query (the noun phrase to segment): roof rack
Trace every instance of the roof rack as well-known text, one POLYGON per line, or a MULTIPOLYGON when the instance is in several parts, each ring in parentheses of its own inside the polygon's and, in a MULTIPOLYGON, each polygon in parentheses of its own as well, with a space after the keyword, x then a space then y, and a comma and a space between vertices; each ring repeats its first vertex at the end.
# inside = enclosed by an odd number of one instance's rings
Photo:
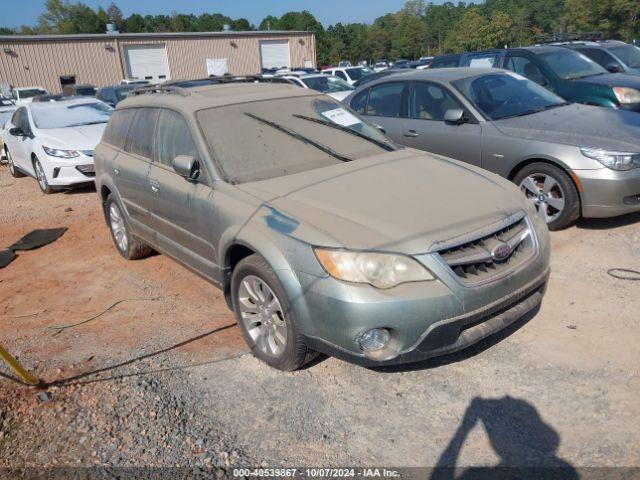
POLYGON ((540 35, 534 37, 534 44, 545 44, 561 42, 591 41, 593 42, 605 40, 603 32, 598 31, 592 32, 575 32, 555 33, 551 35, 540 35))
POLYGON ((280 83, 289 84, 290 82, 281 77, 264 77, 260 75, 247 75, 243 76, 233 75, 213 76, 195 79, 170 81, 155 85, 142 86, 131 91, 128 96, 133 96, 158 93, 177 94, 182 96, 186 96, 190 95, 188 89, 201 86, 210 85, 236 83, 280 83))

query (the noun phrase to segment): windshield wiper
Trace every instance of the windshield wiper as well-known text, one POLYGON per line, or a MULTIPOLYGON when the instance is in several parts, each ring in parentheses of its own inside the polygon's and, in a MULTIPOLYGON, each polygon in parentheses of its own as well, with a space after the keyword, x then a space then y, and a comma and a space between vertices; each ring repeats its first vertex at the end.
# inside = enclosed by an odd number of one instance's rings
POLYGON ((570 104, 570 102, 560 102, 562 103, 553 104, 542 107, 527 110, 518 114, 512 115, 505 117, 501 118, 511 118, 524 116, 537 113, 559 107, 565 106, 570 104))
POLYGON ((385 142, 379 141, 368 136, 360 132, 356 131, 344 126, 331 122, 320 119, 298 114, 293 114, 294 117, 306 120, 312 122, 321 124, 344 132, 358 137, 366 140, 388 151, 393 151, 396 149, 385 142))
POLYGON ((288 135, 314 147, 334 157, 335 158, 344 162, 348 162, 352 160, 351 158, 341 155, 330 148, 306 137, 288 128, 255 115, 244 111, 244 115, 245 115, 271 127, 288 135))
POLYGON ((87 122, 75 124, 70 125, 70 127, 84 126, 89 125, 99 124, 106 123, 109 121, 107 120, 100 120, 102 121, 87 122))

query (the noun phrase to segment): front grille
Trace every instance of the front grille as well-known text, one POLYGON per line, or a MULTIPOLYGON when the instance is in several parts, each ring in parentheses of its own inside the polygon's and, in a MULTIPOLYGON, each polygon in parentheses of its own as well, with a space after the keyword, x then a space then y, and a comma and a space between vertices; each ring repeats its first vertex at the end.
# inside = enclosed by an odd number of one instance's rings
POLYGON ((495 278, 500 277, 529 260, 535 253, 536 246, 533 231, 525 217, 495 232, 476 239, 438 252, 443 260, 451 269, 461 282, 469 285, 488 282, 495 278))
POLYGON ((88 177, 95 177, 95 169, 94 164, 88 164, 84 165, 77 165, 75 168, 84 175, 88 177))

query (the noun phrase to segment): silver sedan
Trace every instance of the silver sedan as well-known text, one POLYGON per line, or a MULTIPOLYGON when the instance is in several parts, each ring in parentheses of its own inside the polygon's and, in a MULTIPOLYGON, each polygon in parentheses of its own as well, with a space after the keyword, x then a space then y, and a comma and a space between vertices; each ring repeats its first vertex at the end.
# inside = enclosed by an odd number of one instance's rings
POLYGON ((514 181, 537 208, 552 230, 564 228, 580 217, 611 217, 640 210, 640 117, 638 113, 568 103, 535 83, 513 72, 486 68, 448 68, 398 74, 372 82, 352 93, 345 101, 353 109, 384 129, 389 137, 398 143, 456 159, 482 167, 514 181))

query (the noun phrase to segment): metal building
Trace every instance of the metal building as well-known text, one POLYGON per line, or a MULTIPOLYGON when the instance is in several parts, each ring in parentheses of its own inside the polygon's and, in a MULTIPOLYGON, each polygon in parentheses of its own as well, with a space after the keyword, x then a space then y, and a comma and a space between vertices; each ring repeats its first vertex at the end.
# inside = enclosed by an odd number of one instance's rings
POLYGON ((313 33, 296 31, 250 31, 244 32, 224 31, 220 32, 184 33, 118 33, 71 35, 0 36, 0 84, 7 84, 13 87, 30 86, 41 86, 52 92, 60 92, 63 86, 70 83, 95 85, 99 87, 119 83, 122 78, 140 78, 155 81, 204 77, 213 74, 229 73, 239 75, 259 73, 262 68, 316 66, 315 38, 313 33))

